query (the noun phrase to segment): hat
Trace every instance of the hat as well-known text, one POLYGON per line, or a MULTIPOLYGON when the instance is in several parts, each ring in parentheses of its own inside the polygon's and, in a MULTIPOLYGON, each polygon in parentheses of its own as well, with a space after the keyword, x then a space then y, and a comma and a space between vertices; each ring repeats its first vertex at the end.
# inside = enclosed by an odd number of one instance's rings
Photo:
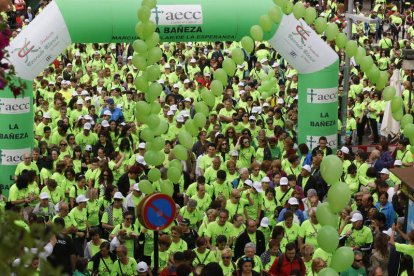
POLYGON ((210 76, 212 75, 208 72, 204 73, 204 76, 210 76))
POLYGON ((85 147, 85 151, 92 151, 92 145, 86 145, 85 147))
POLYGON ((165 80, 164 79, 160 79, 159 78, 158 83, 163 84, 165 83, 165 80))
POLYGON ((187 102, 191 102, 191 98, 185 98, 184 101, 187 102))
POLYGON ((91 97, 87 96, 85 97, 85 101, 90 101, 91 99, 91 97))
POLYGON ((269 103, 265 102, 264 104, 263 102, 263 107, 269 107, 270 106, 269 103))
POLYGON ((184 82, 184 84, 186 84, 190 83, 190 80, 189 79, 185 79, 184 82))
POLYGON ((144 166, 148 165, 147 164, 145 161, 143 156, 139 155, 137 155, 136 158, 136 162, 144 166))
POLYGON ((263 217, 260 223, 260 226, 265 228, 269 227, 269 219, 267 217, 263 217))
POLYGON ((193 43, 192 42, 188 42, 187 46, 190 47, 194 46, 193 45, 193 43))
POLYGON ((81 120, 85 118, 83 115, 79 115, 81 116, 78 116, 77 121, 81 120))
POLYGON ((133 186, 133 190, 138 191, 140 191, 138 184, 139 183, 135 183, 133 186))
POLYGON ((108 98, 110 99, 107 99, 107 103, 110 104, 114 104, 114 100, 112 98, 108 98))
POLYGON ((246 93, 246 91, 244 90, 240 90, 239 93, 241 95, 246 93))
POLYGON ((244 86, 246 85, 242 82, 240 82, 239 81, 238 86, 244 86))
POLYGON ((176 121, 180 123, 183 123, 184 121, 184 117, 182 115, 178 115, 180 116, 177 116, 176 121))
POLYGON ((387 235, 387 236, 392 237, 392 228, 387 229, 389 230, 384 230, 381 232, 387 235))
POLYGON ((268 59, 266 58, 264 58, 260 60, 260 63, 264 63, 268 61, 268 59))
POLYGON ((170 110, 167 112, 167 116, 174 116, 174 112, 170 110))
POLYGON ((84 128, 86 130, 90 130, 91 128, 91 124, 89 123, 85 123, 84 128))
POLYGON ((240 69, 243 69, 245 65, 243 64, 239 65, 236 66, 240 69))
POLYGON ((179 223, 189 225, 190 224, 190 220, 186 218, 183 218, 181 222, 179 223))
POLYGON ((83 101, 80 99, 78 99, 76 103, 78 105, 83 105, 83 101))
POLYGON ((256 121, 256 118, 254 116, 250 116, 249 118, 249 122, 251 120, 256 121))
POLYGON ((179 85, 178 84, 174 84, 173 87, 174 88, 179 88, 179 85))
POLYGON ((171 105, 170 108, 170 110, 175 111, 177 110, 177 105, 173 104, 175 105, 171 105))
POLYGON ((190 63, 196 63, 196 59, 192 58, 190 61, 190 63))
POLYGON ((164 66, 165 69, 170 69, 172 67, 168 64, 167 64, 165 65, 164 66))
POLYGON ((260 182, 256 182, 256 180, 253 184, 253 188, 259 193, 262 193, 263 191, 262 186, 260 182))
POLYGON ((113 198, 116 199, 124 199, 124 198, 121 192, 117 192, 115 193, 113 198))
POLYGON ((140 144, 139 142, 138 149, 145 149, 146 145, 146 143, 142 142, 140 144))
POLYGON ((292 197, 288 200, 288 204, 293 205, 299 205, 299 204, 298 200, 294 197, 292 197))
POLYGON ((385 174, 389 175, 390 173, 390 171, 388 169, 384 168, 380 171, 380 174, 385 174))
POLYGON ((116 46, 115 45, 111 45, 111 49, 116 49, 116 46))
POLYGON ((72 93, 72 97, 76 97, 80 95, 76 92, 78 91, 73 91, 72 93))
POLYGON ((283 104, 284 102, 285 101, 281 98, 280 97, 277 101, 277 104, 283 104))
POLYGON ((270 178, 266 176, 267 177, 262 178, 261 182, 270 182, 270 178))
POLYGON ((352 215, 351 222, 363 221, 361 220, 363 220, 363 216, 359 213, 355 213, 352 215))
POLYGON ((244 186, 245 185, 252 187, 253 187, 253 183, 250 179, 246 179, 244 182, 244 186))
POLYGON ((310 173, 311 173, 311 169, 310 165, 305 165, 301 168, 304 169, 310 173))
POLYGON ((187 110, 182 110, 180 113, 181 116, 185 117, 189 117, 190 115, 187 110))
POLYGON ((280 66, 280 64, 276 62, 274 64, 273 62, 272 68, 275 68, 280 66))
POLYGON ((395 160, 394 162, 394 166, 402 166, 402 161, 400 160, 395 160))
POLYGON ((51 117, 49 113, 47 112, 43 114, 43 118, 51 119, 51 117))
POLYGON ((142 261, 138 263, 137 266, 137 271, 141 273, 144 273, 148 271, 148 265, 144 262, 142 261))
POLYGON ((86 90, 82 90, 81 92, 81 96, 89 96, 89 94, 86 90))
POLYGON ((232 156, 236 156, 237 157, 239 155, 237 150, 233 150, 230 154, 232 156))
POLYGON ((132 56, 128 56, 127 60, 128 58, 128 60, 132 60, 132 56))
POLYGON ((103 114, 103 115, 112 116, 112 112, 109 110, 105 110, 103 114))
POLYGON ((39 197, 41 200, 46 199, 50 199, 50 195, 46 192, 41 192, 43 193, 40 193, 39 197))
POLYGON ((342 147, 341 147, 340 151, 345 154, 349 154, 349 148, 348 148, 344 146, 342 147))
POLYGON ((260 113, 261 109, 261 108, 257 106, 253 106, 251 112, 254 113, 260 113))
POLYGON ((106 127, 104 128, 109 127, 110 127, 110 125, 107 120, 103 120, 101 123, 102 127, 106 127))
POLYGON ((86 195, 80 195, 76 197, 76 203, 80 203, 89 201, 89 199, 84 196, 86 195))
POLYGON ((280 185, 288 185, 288 181, 287 177, 282 177, 280 180, 280 185))

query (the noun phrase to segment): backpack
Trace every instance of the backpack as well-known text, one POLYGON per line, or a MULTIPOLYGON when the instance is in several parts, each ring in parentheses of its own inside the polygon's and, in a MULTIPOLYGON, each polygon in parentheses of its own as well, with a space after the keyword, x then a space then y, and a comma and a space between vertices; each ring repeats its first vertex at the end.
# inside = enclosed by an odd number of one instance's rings
MULTIPOLYGON (((277 275, 280 275, 280 271, 284 260, 284 256, 286 255, 282 254, 278 259, 278 262, 276 268, 277 275)), ((296 254, 295 256, 295 260, 297 260, 299 262, 301 269, 305 271, 305 268, 303 260, 299 257, 300 256, 296 254)))

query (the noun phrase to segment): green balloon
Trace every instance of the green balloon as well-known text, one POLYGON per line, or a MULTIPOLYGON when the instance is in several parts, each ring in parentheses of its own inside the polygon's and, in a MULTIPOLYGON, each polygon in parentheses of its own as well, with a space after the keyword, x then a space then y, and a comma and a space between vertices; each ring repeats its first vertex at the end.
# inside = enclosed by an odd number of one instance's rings
POLYGON ((201 128, 205 126, 207 120, 205 115, 201 113, 196 113, 193 119, 194 121, 195 126, 198 126, 196 127, 201 128))
POLYGON ((147 118, 148 119, 144 122, 152 129, 156 129, 159 126, 160 122, 160 117, 158 115, 154 114, 150 114, 147 118))
POLYGON ((146 180, 141 180, 138 184, 138 186, 141 192, 147 195, 149 195, 153 194, 155 190, 150 181, 146 180))
POLYGON ((155 138, 154 138, 153 142, 152 142, 154 146, 153 145, 153 150, 158 152, 159 151, 163 150, 165 145, 165 139, 162 137, 157 137, 155 138))
POLYGON ((140 134, 141 139, 147 142, 153 141, 154 139, 154 135, 152 131, 149 127, 144 128, 141 132, 141 136, 140 134))
POLYGON ((135 52, 132 58, 132 64, 136 67, 141 70, 145 70, 145 69, 147 66, 147 61, 146 57, 140 54, 135 54, 135 52))
MULTIPOLYGON (((149 87, 147 91, 147 93, 145 93, 145 98, 147 101, 148 102, 153 102, 160 96, 162 91, 162 86, 157 82, 153 82, 149 87)), ((153 112, 150 113, 154 114, 153 112)))
POLYGON ((150 106, 147 102, 143 101, 138 101, 140 102, 137 102, 135 107, 136 111, 136 114, 144 115, 146 117, 150 115, 150 106))
POLYGON ((410 114, 405 114, 402 118, 400 122, 402 130, 403 129, 408 125, 411 124, 413 124, 413 116, 410 114))
POLYGON ((396 95, 396 91, 395 87, 391 86, 386 86, 388 87, 384 88, 383 93, 383 97, 385 101, 389 101, 396 95))
POLYGON ((155 166, 159 166, 163 164, 165 159, 165 155, 164 152, 158 152, 156 156, 155 165, 155 166))
POLYGON ((241 48, 234 48, 231 53, 233 61, 237 64, 240 65, 244 62, 244 53, 241 48))
POLYGON ((391 101, 391 109, 392 113, 395 113, 401 109, 402 109, 403 104, 403 100, 401 96, 394 96, 391 101))
MULTIPOLYGON (((217 97, 222 95, 223 93, 223 84, 218 80, 213 80, 210 85, 211 92, 217 97)), ((233 62, 231 59, 227 59, 227 60, 231 60, 233 62)), ((223 64, 224 66, 224 63, 223 64)))
POLYGON ((181 175, 183 169, 181 161, 177 160, 178 159, 174 159, 172 160, 171 160, 169 164, 169 168, 170 168, 174 167, 178 169, 181 175))
POLYGON ((388 77, 389 79, 388 72, 386 71, 380 71, 380 74, 378 79, 376 83, 376 89, 378 90, 382 90, 388 83, 388 77))
POLYGON ((331 186, 328 192, 328 201, 332 212, 337 213, 344 209, 349 203, 349 202, 351 198, 351 192, 349 187, 347 183, 339 182, 331 186))
POLYGON ((198 132, 199 132, 198 127, 197 127, 192 119, 188 119, 185 123, 185 129, 193 136, 197 136, 198 132))
POLYGON ((174 167, 169 167, 167 171, 167 178, 174 183, 180 182, 179 181, 181 177, 181 172, 178 168, 174 167))
POLYGON ((296 3, 293 8, 293 13, 296 19, 304 18, 306 9, 303 3, 301 2, 296 2, 296 3))
POLYGON ((410 123, 405 126, 403 130, 404 130, 404 135, 410 139, 414 139, 414 124, 410 123))
POLYGON ((335 41, 336 45, 339 49, 341 49, 345 48, 346 44, 348 40, 346 35, 343 33, 339 33, 336 37, 335 41))
POLYGON ((151 15, 151 10, 146 6, 142 6, 138 9, 138 13, 137 14, 140 21, 144 22, 148 22, 151 15))
POLYGON ((380 76, 380 71, 377 66, 373 65, 372 65, 370 70, 367 73, 367 75, 369 79, 372 83, 376 83, 378 80, 380 76))
POLYGON ((282 8, 283 12, 287 15, 291 14, 293 11, 294 4, 292 2, 288 1, 287 0, 282 8))
POLYGON ((252 38, 256 41, 262 41, 263 39, 263 29, 258 25, 253 25, 250 30, 250 34, 252 38))
MULTIPOLYGON (((269 9, 268 14, 270 18, 271 18, 274 23, 280 23, 282 18, 283 14, 281 10, 278 6, 273 6, 269 9)), ((246 47, 245 49, 247 50, 246 47)), ((249 52, 251 52, 250 50, 249 52)))
POLYGON ((337 248, 339 244, 339 236, 337 230, 333 227, 329 225, 324 225, 317 233, 317 241, 320 248, 329 253, 334 253, 337 248))
POLYGON ((273 0, 274 3, 280 7, 283 7, 284 5, 288 0, 273 0))
POLYGON ((318 221, 322 226, 329 225, 335 228, 337 227, 338 220, 338 216, 331 211, 330 206, 328 202, 325 202, 318 205, 316 213, 317 219, 318 221))
POLYGON ((366 56, 362 58, 361 63, 361 68, 363 72, 368 72, 374 64, 373 60, 371 56, 366 56))
POLYGON ((157 3, 157 0, 143 0, 142 2, 142 6, 146 6, 150 8, 151 9, 155 8, 157 3))
POLYGON ((149 50, 148 55, 147 64, 153 64, 160 61, 162 57, 162 51, 161 49, 157 47, 153 47, 153 48, 149 50))
POLYGON ((201 94, 201 96, 204 101, 208 106, 213 107, 215 105, 215 101, 216 101, 215 97, 213 93, 209 91, 205 91, 205 92, 201 94))
POLYGON ((327 21, 326 19, 322 17, 318 17, 315 21, 314 23, 315 29, 318 34, 322 34, 325 30, 327 27, 327 21))
POLYGON ((143 22, 138 22, 135 26, 135 31, 139 38, 144 38, 144 27, 143 22))
POLYGON ((270 32, 272 28, 272 24, 273 24, 272 20, 268 14, 260 16, 259 20, 259 24, 265 32, 270 32))
POLYGON ((323 178, 328 184, 332 185, 338 182, 342 174, 343 170, 342 160, 338 157, 335 155, 329 155, 325 157, 324 157, 321 163, 320 167, 320 171, 323 178))
MULTIPOLYGON (((186 148, 190 150, 192 149, 193 145, 193 139, 191 135, 188 131, 184 130, 181 130, 178 134, 178 139, 180 144, 184 146, 186 148)), ((198 113, 195 115, 200 114, 202 113, 198 113)), ((203 114, 202 116, 204 116, 203 114)))
MULTIPOLYGON (((214 80, 218 80, 224 85, 222 86, 226 86, 228 81, 228 77, 226 72, 225 70, 220 68, 215 71, 213 75, 214 80)), ((238 49, 241 51, 241 50, 239 47, 238 49)), ((233 54, 233 51, 232 52, 233 54)))
POLYGON ((230 76, 234 76, 236 69, 236 65, 233 59, 227 58, 223 61, 222 67, 223 65, 223 68, 229 77, 230 76))
POLYGON ((138 39, 133 42, 133 47, 134 51, 140 54, 143 54, 147 52, 148 48, 147 49, 147 44, 145 43, 146 42, 140 39, 138 39))
POLYGON ((396 112, 392 112, 392 116, 394 120, 395 119, 396 121, 400 121, 402 118, 404 114, 403 113, 403 109, 401 108, 396 112))
POLYGON ((169 196, 172 197, 174 192, 174 187, 172 182, 168 180, 165 180, 160 183, 160 191, 161 193, 169 196))
POLYGON ((155 168, 153 168, 149 170, 148 175, 148 179, 153 182, 157 181, 161 178, 161 174, 159 169, 155 168))
POLYGON ((357 42, 353 40, 348 40, 350 41, 347 41, 345 48, 346 53, 349 57, 353 57, 354 56, 356 52, 358 47, 357 42))
POLYGON ((147 73, 148 81, 152 82, 158 80, 161 74, 159 65, 155 64, 154 65, 147 67, 147 73))
POLYGON ((169 126, 167 122, 164 120, 160 120, 160 121, 159 125, 155 128, 152 129, 154 134, 154 135, 158 136, 159 135, 165 134, 168 130, 169 126))
POLYGON ((149 86, 148 81, 142 76, 140 76, 136 78, 134 82, 136 89, 140 91, 145 91, 147 90, 149 86))
POLYGON ((173 152, 177 159, 182 160, 184 161, 188 159, 188 155, 187 150, 184 146, 180 145, 175 145, 173 151, 173 152))
POLYGON ((143 26, 143 30, 142 34, 143 36, 142 38, 146 39, 148 38, 155 32, 156 28, 156 24, 154 22, 150 21, 149 21, 142 24, 143 26))
POLYGON ((210 112, 208 107, 205 103, 201 102, 198 102, 196 103, 195 103, 194 107, 197 113, 203 113, 207 118, 210 114, 210 112))
POLYGON ((315 8, 313 7, 309 7, 307 8, 306 8, 304 17, 305 21, 308 25, 311 25, 315 20, 317 16, 317 13, 315 8))
POLYGON ((337 272, 333 269, 331 267, 327 267, 323 269, 318 273, 318 276, 338 276, 338 272, 337 272))
POLYGON ((144 155, 144 159, 147 164, 154 166, 156 166, 157 162, 157 158, 158 152, 154 151, 150 150, 152 151, 146 151, 144 155))
POLYGON ((145 42, 147 45, 148 49, 150 49, 158 45, 159 43, 160 37, 159 39, 159 34, 156 32, 155 32, 145 40, 145 42))
POLYGON ((354 260, 354 252, 352 248, 350 247, 339 247, 333 255, 331 260, 330 267, 334 269, 337 273, 346 271, 352 264, 354 260))
POLYGON ((160 114, 161 108, 160 104, 158 103, 160 102, 153 102, 151 103, 150 104, 150 113, 153 114, 160 114))
MULTIPOLYGON (((414 153, 414 146, 410 146, 410 151, 413 155, 414 153)), ((411 140, 410 143, 412 143, 411 140)))
POLYGON ((247 36, 244 36, 241 41, 241 44, 244 49, 247 53, 249 53, 253 52, 255 45, 254 46, 254 41, 251 37, 247 36))
POLYGON ((359 46, 357 49, 357 50, 354 56, 355 61, 357 64, 361 64, 362 58, 366 56, 366 50, 363 48, 359 46))
POLYGON ((326 36, 328 41, 332 41, 336 39, 336 38, 339 33, 338 25, 335 23, 328 23, 325 32, 326 32, 326 36))

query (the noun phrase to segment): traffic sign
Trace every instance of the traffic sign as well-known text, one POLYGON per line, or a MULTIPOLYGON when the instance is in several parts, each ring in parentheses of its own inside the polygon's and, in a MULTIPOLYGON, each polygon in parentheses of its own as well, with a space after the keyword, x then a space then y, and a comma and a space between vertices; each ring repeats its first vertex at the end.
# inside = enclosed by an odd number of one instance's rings
POLYGON ((156 231, 162 230, 166 228, 174 221, 176 213, 176 208, 175 203, 172 198, 164 194, 158 193, 157 193, 144 197, 139 204, 137 208, 138 216, 139 220, 142 225, 148 229, 156 231))

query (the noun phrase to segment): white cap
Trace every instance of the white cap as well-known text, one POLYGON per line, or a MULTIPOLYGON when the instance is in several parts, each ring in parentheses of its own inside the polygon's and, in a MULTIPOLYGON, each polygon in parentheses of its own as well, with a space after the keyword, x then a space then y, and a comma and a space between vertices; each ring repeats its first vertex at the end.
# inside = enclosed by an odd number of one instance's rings
POLYGON ((288 204, 293 205, 299 205, 299 204, 298 200, 294 197, 292 197, 288 200, 288 204))
MULTIPOLYGON (((76 92, 78 91, 73 91, 72 94, 73 97, 78 96, 80 95, 76 92)), ((62 81, 62 83, 63 83, 63 82, 62 81)))
POLYGON ((260 60, 260 63, 264 63, 268 61, 268 59, 266 58, 264 58, 260 60))
POLYGON ((114 195, 114 199, 124 199, 124 198, 121 192, 116 192, 114 195))
POLYGON ((387 236, 392 237, 392 228, 387 229, 389 230, 384 230, 381 232, 387 235, 387 236))
POLYGON ((306 165, 308 164, 305 165, 301 168, 304 169, 310 173, 311 173, 311 169, 310 165, 306 165))
POLYGON ((394 166, 402 166, 402 161, 400 160, 395 160, 394 162, 394 166))
POLYGON ((186 84, 190 83, 190 80, 189 79, 185 79, 184 82, 184 84, 186 84))
POLYGON ((163 84, 165 83, 165 80, 164 79, 160 79, 159 78, 158 83, 163 84))
POLYGON ((86 151, 92 151, 92 145, 86 145, 85 148, 86 151))
POLYGON ((287 177, 282 177, 280 180, 280 185, 288 185, 288 181, 287 177))
POLYGON ((91 99, 91 97, 90 96, 86 96, 85 99, 85 101, 90 101, 91 99))
POLYGON ((84 128, 86 130, 90 130, 92 126, 91 125, 90 123, 85 123, 84 128))
POLYGON ((135 183, 133 186, 133 190, 138 191, 140 191, 138 183, 135 183))
POLYGON ((261 182, 270 182, 270 178, 266 176, 267 177, 262 178, 261 182))
POLYGON ((238 156, 239 155, 237 150, 233 150, 230 154, 232 156, 238 156))
POLYGON ((242 82, 240 82, 239 81, 238 86, 244 86, 246 85, 242 82))
POLYGON ((142 142, 140 144, 139 142, 138 149, 145 149, 146 145, 146 143, 142 142))
POLYGON ((359 213, 355 213, 352 215, 351 222, 363 221, 361 220, 363 220, 363 216, 359 213))
POLYGON ((132 60, 132 56, 128 56, 127 60, 128 58, 128 60, 132 60))
POLYGON ((349 154, 349 148, 345 146, 342 146, 340 150, 341 150, 342 153, 349 154))
POLYGON ((188 42, 187 46, 192 47, 193 45, 193 43, 192 42, 188 42))
POLYGON ((380 172, 380 174, 385 174, 389 175, 390 173, 390 172, 387 168, 383 168, 380 172))
POLYGON ((254 116, 250 116, 249 119, 249 121, 252 120, 256 121, 256 118, 254 116))
POLYGON ((287 78, 291 78, 295 75, 292 73, 288 75, 287 74, 287 78))
POLYGON ((75 55, 76 56, 81 56, 80 52, 76 52, 75 55))
POLYGON ((254 113, 259 113, 259 108, 257 106, 253 106, 251 112, 254 113))
POLYGON ((260 223, 260 226, 265 228, 269 227, 269 219, 267 217, 263 217, 260 223))
POLYGON ((170 110, 167 112, 167 116, 174 116, 174 112, 170 110))
POLYGON ((73 64, 69 63, 68 62, 67 67, 72 66, 72 65, 73 64))
POLYGON ((212 75, 208 72, 204 73, 204 76, 210 76, 212 75))
POLYGON ((196 63, 196 59, 192 58, 190 61, 190 63, 196 63))
POLYGON ((106 127, 104 128, 109 127, 110 127, 110 125, 108 121, 107 120, 103 120, 101 123, 102 127, 106 127))
POLYGON ((164 67, 166 69, 170 69, 171 67, 169 64, 165 64, 164 67))
POLYGON ((183 100, 186 102, 191 102, 191 98, 188 97, 183 100))
POLYGON ((111 45, 111 49, 116 49, 116 46, 115 45, 111 45))
POLYGON ((80 195, 76 197, 76 203, 80 203, 89 201, 89 199, 84 196, 86 195, 80 195))
POLYGON ((49 113, 47 112, 43 114, 43 118, 46 118, 51 119, 51 117, 49 113))
POLYGON ((281 98, 280 97, 277 101, 277 104, 283 104, 284 102, 285 101, 281 98))
POLYGON ((40 193, 39 197, 41 200, 46 199, 50 199, 50 195, 46 192, 41 192, 43 193, 40 193))
POLYGON ((187 110, 182 110, 180 113, 181 116, 185 117, 189 117, 190 115, 187 110))
POLYGON ((174 84, 173 87, 174 88, 179 88, 179 85, 178 84, 174 84))
POLYGON ((184 117, 182 115, 178 115, 180 116, 177 116, 176 121, 180 123, 183 123, 184 121, 184 117))
POLYGON ((55 85, 55 83, 53 82, 49 82, 48 85, 55 85))
POLYGON ((173 104, 175 105, 171 105, 170 108, 170 110, 175 111, 177 110, 177 105, 173 104))
POLYGON ((29 19, 25 19, 24 22, 29 23, 30 22, 29 19))
POLYGON ((148 265, 144 262, 142 261, 138 263, 137 266, 137 271, 140 273, 144 273, 148 271, 148 265))
POLYGON ((252 187, 253 187, 253 183, 250 179, 246 179, 244 183, 244 185, 246 185, 252 187))
POLYGON ((246 66, 243 64, 239 65, 236 66, 240 69, 242 69, 246 66))
POLYGON ((246 93, 246 91, 244 90, 240 90, 239 93, 241 95, 246 93))
POLYGON ((82 90, 81 92, 81 96, 89 96, 89 94, 86 90, 82 90))
POLYGON ((253 184, 253 188, 259 193, 262 193, 263 191, 262 186, 260 182, 256 182, 256 180, 253 184))
POLYGON ((112 116, 112 112, 109 110, 105 110, 103 114, 104 115, 112 116))
POLYGON ((148 165, 147 164, 145 161, 143 156, 139 155, 137 155, 136 158, 136 162, 144 166, 148 165))
POLYGON ((269 107, 270 106, 269 103, 265 102, 264 104, 263 102, 263 107, 269 107))
POLYGON ((272 68, 275 68, 280 66, 280 64, 276 62, 274 64, 273 62, 272 68))
POLYGON ((78 99, 76 103, 78 105, 83 105, 83 101, 80 99, 78 99))

